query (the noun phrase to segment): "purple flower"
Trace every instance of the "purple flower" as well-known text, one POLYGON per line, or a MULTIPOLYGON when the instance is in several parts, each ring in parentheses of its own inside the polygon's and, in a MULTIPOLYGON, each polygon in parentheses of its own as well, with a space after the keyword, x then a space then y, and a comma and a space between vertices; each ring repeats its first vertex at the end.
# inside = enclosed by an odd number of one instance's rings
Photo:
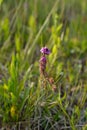
POLYGON ((43 55, 44 54, 49 55, 50 54, 50 50, 46 47, 42 47, 40 51, 43 55))
POLYGON ((42 56, 39 61, 39 67, 40 73, 44 75, 44 74, 46 67, 46 61, 47 63, 46 58, 45 56, 42 56))
POLYGON ((44 56, 42 56, 40 60, 40 62, 46 63, 46 57, 44 56))

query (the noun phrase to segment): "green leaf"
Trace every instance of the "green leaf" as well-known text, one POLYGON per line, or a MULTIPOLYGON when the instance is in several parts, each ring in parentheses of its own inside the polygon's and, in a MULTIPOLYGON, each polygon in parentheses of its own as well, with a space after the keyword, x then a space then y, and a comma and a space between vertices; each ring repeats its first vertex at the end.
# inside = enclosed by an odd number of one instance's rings
POLYGON ((61 30, 62 26, 62 24, 60 24, 57 28, 57 32, 59 32, 61 30))
POLYGON ((2 4, 3 0, 0 0, 0 6, 2 4))

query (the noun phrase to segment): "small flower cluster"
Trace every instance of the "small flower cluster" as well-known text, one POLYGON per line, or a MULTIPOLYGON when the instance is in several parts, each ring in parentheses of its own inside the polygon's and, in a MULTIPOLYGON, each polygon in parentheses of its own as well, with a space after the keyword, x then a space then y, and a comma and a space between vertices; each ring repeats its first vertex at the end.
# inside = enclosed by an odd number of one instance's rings
POLYGON ((50 50, 46 47, 44 47, 39 51, 43 54, 42 55, 39 61, 40 65, 40 74, 41 74, 45 75, 46 63, 47 63, 46 56, 44 55, 49 55, 50 54, 50 50))
POLYGON ((56 85, 54 85, 54 79, 51 77, 50 79, 48 76, 45 70, 46 70, 46 66, 47 62, 46 55, 49 55, 51 53, 49 49, 47 47, 43 47, 42 49, 41 47, 40 53, 41 51, 42 55, 39 61, 39 64, 40 74, 44 76, 52 87, 52 90, 55 91, 56 91, 56 85))
POLYGON ((41 48, 40 52, 45 55, 45 54, 48 55, 50 54, 50 50, 46 47, 42 47, 44 48, 41 48))

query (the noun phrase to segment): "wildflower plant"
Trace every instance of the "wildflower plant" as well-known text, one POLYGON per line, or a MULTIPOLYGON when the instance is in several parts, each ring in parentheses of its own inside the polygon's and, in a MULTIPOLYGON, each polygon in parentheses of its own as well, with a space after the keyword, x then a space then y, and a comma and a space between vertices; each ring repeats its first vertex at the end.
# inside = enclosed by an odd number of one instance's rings
MULTIPOLYGON (((48 55, 52 52, 46 47, 42 47, 40 51, 42 54, 42 55, 39 61, 39 67, 41 78, 43 75, 43 77, 47 82, 48 80, 48 83, 52 86, 52 90, 55 91, 56 91, 56 84, 55 86, 53 77, 49 77, 46 71, 46 67, 47 61, 46 55, 48 55)), ((46 82, 43 80, 42 78, 42 82, 46 82)), ((44 88, 46 84, 42 83, 44 84, 44 88)))
POLYGON ((46 55, 49 55, 50 54, 50 50, 46 47, 44 47, 39 51, 43 54, 42 55, 39 62, 40 62, 40 74, 44 75, 45 77, 46 73, 45 71, 46 67, 47 59, 46 60, 46 55))

